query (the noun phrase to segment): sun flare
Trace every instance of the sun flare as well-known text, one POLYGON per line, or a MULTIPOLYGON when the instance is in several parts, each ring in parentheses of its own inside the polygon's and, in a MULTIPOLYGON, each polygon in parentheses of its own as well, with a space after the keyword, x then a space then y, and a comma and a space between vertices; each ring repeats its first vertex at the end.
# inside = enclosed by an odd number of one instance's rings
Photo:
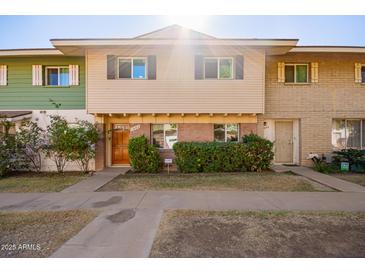
POLYGON ((176 24, 180 25, 184 27, 198 30, 202 30, 205 27, 207 19, 207 16, 201 15, 168 15, 167 18, 168 24, 176 24))

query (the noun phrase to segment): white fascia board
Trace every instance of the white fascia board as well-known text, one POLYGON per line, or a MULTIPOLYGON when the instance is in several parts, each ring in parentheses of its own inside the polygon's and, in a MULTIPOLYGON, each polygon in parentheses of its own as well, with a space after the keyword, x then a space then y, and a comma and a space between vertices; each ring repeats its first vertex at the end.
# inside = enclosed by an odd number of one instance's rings
POLYGON ((107 40, 50 40, 54 47, 69 46, 92 46, 117 46, 140 45, 213 45, 242 46, 263 46, 267 47, 274 46, 296 46, 298 40, 263 40, 255 39, 251 40, 239 39, 223 39, 201 40, 191 40, 185 39, 175 40, 135 39, 119 39, 111 40, 105 39, 107 40))
POLYGON ((365 53, 365 47, 294 47, 296 48, 292 48, 289 52, 293 52, 314 53, 318 52, 319 53, 365 53))
POLYGON ((64 54, 60 51, 56 49, 25 49, 23 50, 0 50, 0 56, 29 56, 38 55, 36 56, 45 55, 62 55, 64 54))

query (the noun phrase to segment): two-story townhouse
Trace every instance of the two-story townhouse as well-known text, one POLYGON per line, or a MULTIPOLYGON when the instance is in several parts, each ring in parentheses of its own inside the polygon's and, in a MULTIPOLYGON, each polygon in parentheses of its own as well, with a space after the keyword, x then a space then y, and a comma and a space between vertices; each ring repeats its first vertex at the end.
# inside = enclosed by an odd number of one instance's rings
POLYGON ((236 141, 249 132, 257 132, 258 115, 263 115, 265 108, 265 60, 268 55, 283 54, 296 45, 297 39, 220 39, 174 25, 160 30, 130 39, 51 39, 54 46, 65 54, 77 54, 84 55, 87 69, 86 77, 87 91, 87 110, 96 117, 97 121, 105 126, 105 146, 99 147, 96 163, 98 169, 108 166, 129 164, 128 153, 128 140, 133 136, 144 134, 159 148, 163 157, 173 158, 172 145, 178 141, 216 141, 223 142, 236 141))
MULTIPOLYGON (((15 129, 19 127, 21 123, 24 119, 37 122, 40 127, 45 128, 49 124, 51 115, 57 114, 66 118, 69 123, 73 123, 78 119, 82 119, 94 121, 94 117, 86 113, 85 99, 86 95, 85 88, 85 58, 82 56, 66 56, 57 49, 22 49, 18 50, 0 50, 0 119, 6 119, 15 123, 15 129)), ((43 170, 54 170, 54 164, 50 161, 43 161, 43 170)), ((75 164, 67 165, 67 169, 74 169, 78 168, 75 164)))
MULTIPOLYGON (((172 145, 178 141, 213 141, 224 142, 237 141, 245 134, 253 132, 274 141, 275 163, 310 165, 309 153, 329 155, 334 149, 349 148, 365 148, 365 47, 307 47, 297 46, 298 39, 221 39, 175 25, 133 38, 109 39, 52 39, 52 44, 63 58, 81 58, 79 75, 80 85, 65 88, 66 92, 58 97, 51 97, 60 89, 46 87, 34 87, 35 95, 22 94, 20 99, 27 107, 10 108, 15 110, 45 109, 50 107, 48 97, 70 108, 79 108, 67 104, 82 97, 80 110, 94 116, 103 131, 102 138, 98 144, 95 166, 97 170, 111 166, 128 165, 128 139, 143 134, 159 148, 163 158, 173 158, 172 145), (43 101, 43 107, 28 106, 36 95, 43 101), (85 86, 86 93, 76 91, 71 99, 69 91, 85 86)), ((71 59, 62 64, 77 64, 76 59, 71 59)), ((57 62, 43 63, 42 70, 46 65, 57 66, 57 62)), ((41 64, 34 61, 27 64, 41 64)))

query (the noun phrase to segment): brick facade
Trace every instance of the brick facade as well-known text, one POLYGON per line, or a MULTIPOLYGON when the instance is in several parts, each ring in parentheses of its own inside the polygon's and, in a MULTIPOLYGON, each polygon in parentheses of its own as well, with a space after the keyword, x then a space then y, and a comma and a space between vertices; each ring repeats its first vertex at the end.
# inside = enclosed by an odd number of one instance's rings
POLYGON ((354 63, 365 63, 365 55, 346 53, 337 54, 333 53, 289 53, 282 56, 268 56, 266 64, 266 74, 265 115, 258 115, 258 133, 263 136, 263 121, 266 119, 299 119, 300 127, 299 135, 300 141, 300 163, 303 165, 310 165, 311 161, 306 159, 309 153, 329 154, 332 150, 331 141, 332 120, 335 118, 365 118, 365 85, 354 82, 354 63), (318 83, 301 84, 294 84, 278 83, 277 79, 278 75, 278 62, 307 63, 318 62, 319 66, 319 79, 318 83))

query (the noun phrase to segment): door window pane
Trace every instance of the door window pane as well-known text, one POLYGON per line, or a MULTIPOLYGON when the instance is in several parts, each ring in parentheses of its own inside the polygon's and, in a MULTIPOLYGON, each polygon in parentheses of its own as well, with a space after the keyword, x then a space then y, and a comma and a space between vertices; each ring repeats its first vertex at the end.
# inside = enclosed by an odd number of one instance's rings
POLYGON ((296 68, 292 65, 286 65, 285 68, 285 82, 290 83, 294 83, 294 68, 296 68))
POLYGON ((119 59, 119 78, 122 78, 127 79, 131 78, 131 60, 129 59, 119 59))
POLYGON ((307 65, 296 65, 296 82, 299 83, 306 83, 308 79, 307 78, 307 65))
POLYGON ((221 142, 225 142, 225 125, 223 124, 214 124, 214 141, 221 142))
POLYGON ((231 79, 232 77, 232 59, 220 59, 219 62, 219 78, 226 79, 231 79))
POLYGON ((136 79, 145 79, 146 77, 146 63, 145 59, 133 59, 133 78, 136 79))
POLYGON ((346 135, 345 120, 333 120, 332 127, 332 145, 334 149, 342 149, 346 148, 346 135))
POLYGON ((172 149, 173 145, 178 141, 177 134, 177 124, 153 124, 152 127, 152 138, 153 144, 159 148, 170 149, 172 149))
POLYGON ((362 78, 361 79, 362 83, 365 83, 365 66, 362 66, 361 69, 361 76, 362 78))
POLYGON ((58 86, 58 68, 48 68, 47 71, 47 85, 52 86, 58 86))
POLYGON ((208 79, 217 79, 218 77, 218 72, 217 59, 205 59, 205 78, 208 79))
POLYGON ((238 124, 227 124, 226 127, 226 138, 227 142, 237 142, 238 140, 238 124))
POLYGON ((352 148, 360 148, 360 143, 361 139, 360 132, 360 120, 347 120, 347 147, 352 148))
POLYGON ((153 144, 159 148, 163 148, 164 146, 164 141, 163 143, 164 137, 164 131, 163 124, 156 124, 152 125, 152 136, 153 144))
POLYGON ((165 137, 164 148, 168 149, 172 149, 173 145, 177 142, 177 128, 176 124, 165 124, 164 127, 165 133, 165 137))
POLYGON ((67 68, 60 68, 60 86, 68 86, 69 84, 69 69, 67 68))

